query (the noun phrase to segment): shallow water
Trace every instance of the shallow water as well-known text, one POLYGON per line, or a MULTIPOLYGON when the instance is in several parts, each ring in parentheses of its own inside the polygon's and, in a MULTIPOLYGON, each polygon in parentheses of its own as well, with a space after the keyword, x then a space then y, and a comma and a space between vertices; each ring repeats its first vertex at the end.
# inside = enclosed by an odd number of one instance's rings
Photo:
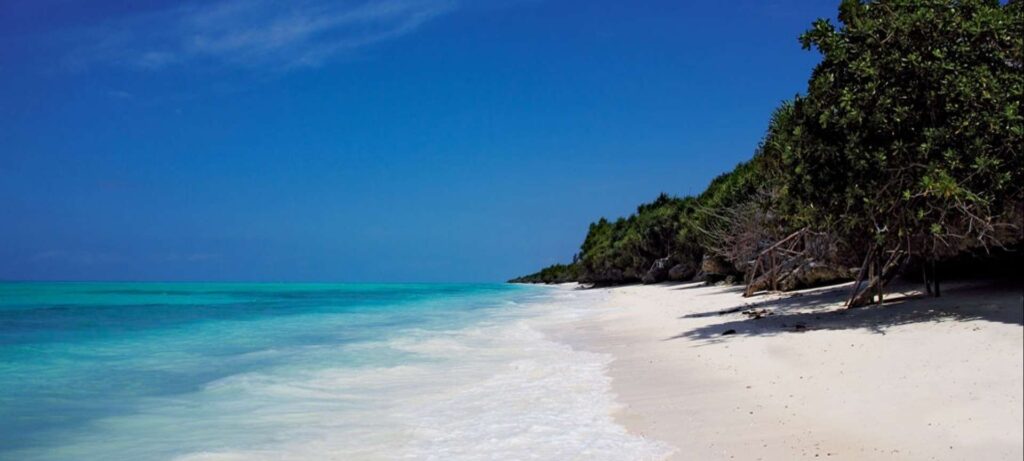
POLYGON ((542 326, 594 313, 587 293, 508 285, 426 285, 63 283, 0 283, 0 460, 336 460, 659 459, 667 447, 628 434, 608 416, 615 405, 605 370, 611 357, 575 350, 540 334, 542 326))

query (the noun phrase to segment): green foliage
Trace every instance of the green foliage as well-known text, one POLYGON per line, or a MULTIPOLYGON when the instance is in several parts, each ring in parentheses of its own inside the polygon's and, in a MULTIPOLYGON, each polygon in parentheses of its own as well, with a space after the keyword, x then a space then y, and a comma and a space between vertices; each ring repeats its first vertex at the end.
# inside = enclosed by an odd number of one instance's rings
POLYGON ((676 251, 676 237, 681 227, 680 215, 691 206, 693 199, 681 199, 662 194, 653 202, 639 206, 635 214, 610 222, 603 218, 591 224, 580 251, 579 272, 581 281, 601 284, 618 283, 638 281, 656 259, 669 255, 676 251))
POLYGON ((696 207, 692 214, 684 217, 683 227, 678 237, 681 242, 694 242, 700 247, 700 253, 716 256, 742 270, 765 247, 792 231, 798 209, 786 196, 782 158, 788 148, 793 127, 793 104, 786 101, 773 113, 766 133, 751 160, 739 164, 731 171, 714 178, 704 192, 695 199, 696 207))
POLYGON ((821 19, 800 38, 804 48, 816 47, 824 57, 813 73, 806 96, 796 99, 794 135, 783 153, 789 191, 818 222, 833 226, 848 241, 858 246, 874 243, 928 257, 961 251, 968 247, 999 242, 1021 200, 1024 171, 1021 104, 1024 81, 1021 56, 1024 18, 1020 1, 1001 6, 997 0, 862 1, 846 0, 840 5, 841 28, 821 19))
POLYGON ((840 261, 860 260, 872 245, 931 259, 1019 241, 1024 202, 1024 57, 1024 2, 1016 0, 1003 4, 996 0, 844 0, 839 7, 839 27, 822 18, 799 38, 804 48, 820 50, 823 59, 811 75, 806 94, 782 105, 772 115, 767 131, 752 159, 717 177, 698 197, 676 198, 663 194, 628 217, 610 221, 603 218, 591 224, 577 261, 567 266, 556 265, 532 276, 542 280, 563 280, 570 276, 582 282, 604 284, 637 282, 658 258, 695 268, 707 254, 740 268, 763 248, 796 229, 807 227, 835 236, 850 255, 840 261))
POLYGON ((543 283, 548 284, 574 282, 578 280, 578 266, 575 264, 555 264, 547 267, 536 273, 516 278, 509 280, 510 283, 543 283))

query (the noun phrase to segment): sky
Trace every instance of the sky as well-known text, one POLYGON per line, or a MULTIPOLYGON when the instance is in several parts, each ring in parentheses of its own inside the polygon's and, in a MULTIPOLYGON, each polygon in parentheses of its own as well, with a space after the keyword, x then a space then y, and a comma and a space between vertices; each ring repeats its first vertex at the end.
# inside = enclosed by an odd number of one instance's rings
POLYGON ((713 178, 752 156, 774 107, 803 90, 819 54, 801 49, 796 37, 818 17, 835 17, 837 0, 743 0, 735 1, 381 0, 372 2, 327 0, 1 0, 0 5, 0 280, 307 281, 334 282, 497 282, 572 258, 592 221, 627 215, 662 192, 678 195, 698 194, 713 178))

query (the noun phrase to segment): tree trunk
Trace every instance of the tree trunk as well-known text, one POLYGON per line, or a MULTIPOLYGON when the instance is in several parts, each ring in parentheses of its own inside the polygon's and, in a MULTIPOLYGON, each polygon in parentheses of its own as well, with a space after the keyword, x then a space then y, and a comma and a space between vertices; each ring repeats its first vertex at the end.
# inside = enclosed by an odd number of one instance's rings
POLYGON ((855 291, 852 295, 847 307, 861 307, 873 302, 876 292, 879 296, 879 304, 881 304, 883 291, 888 282, 892 280, 897 273, 905 254, 901 251, 894 252, 887 263, 882 267, 878 261, 879 272, 875 275, 876 264, 869 264, 869 284, 861 291, 855 291))
MULTIPOLYGON (((859 271, 850 296, 846 304, 846 308, 856 307, 854 305, 858 294, 860 292, 860 288, 865 277, 865 273, 870 265, 873 253, 875 248, 871 248, 865 258, 865 259, 859 271)), ((870 278, 869 280, 869 286, 870 284, 870 278)))
POLYGON ((877 265, 875 261, 872 261, 869 267, 868 282, 866 293, 868 295, 866 303, 870 303, 874 302, 874 289, 877 284, 876 271, 877 265))
POLYGON ((878 305, 881 306, 884 301, 884 289, 882 279, 882 275, 884 271, 881 259, 877 261, 878 268, 879 282, 877 285, 877 289, 878 305))
POLYGON ((928 274, 928 263, 926 260, 922 265, 922 280, 924 284, 924 289, 926 296, 932 296, 932 291, 928 274))

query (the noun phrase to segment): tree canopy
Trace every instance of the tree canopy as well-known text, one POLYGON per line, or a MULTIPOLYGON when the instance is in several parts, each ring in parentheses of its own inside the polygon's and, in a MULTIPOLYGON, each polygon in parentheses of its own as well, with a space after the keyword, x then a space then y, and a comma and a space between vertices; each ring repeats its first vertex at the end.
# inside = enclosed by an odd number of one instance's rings
POLYGON ((764 137, 751 160, 716 178, 697 197, 675 198, 663 194, 628 217, 592 223, 573 265, 577 281, 605 284, 693 275, 697 269, 744 272, 762 250, 797 229, 812 229, 816 235, 826 235, 835 254, 832 263, 850 265, 869 254, 899 254, 932 261, 995 246, 1020 245, 1024 197, 1024 115, 1021 108, 1024 97, 1024 3, 1015 0, 1002 4, 996 0, 842 0, 837 25, 823 18, 798 38, 805 49, 817 50, 823 58, 811 74, 806 92, 783 104, 772 114, 764 137), (682 269, 666 272, 660 269, 667 264, 682 269))
POLYGON ((1024 133, 1021 105, 1024 76, 1021 66, 1022 16, 1019 1, 1004 6, 995 0, 863 1, 847 0, 840 5, 840 27, 820 19, 800 38, 804 48, 817 48, 824 58, 813 72, 806 95, 797 98, 795 105, 796 127, 784 156, 789 190, 817 218, 832 224, 848 242, 864 245, 873 240, 887 248, 930 257, 954 253, 971 246, 1002 244, 1014 220, 1014 206, 1020 203, 1023 169, 1021 150, 1024 133))

